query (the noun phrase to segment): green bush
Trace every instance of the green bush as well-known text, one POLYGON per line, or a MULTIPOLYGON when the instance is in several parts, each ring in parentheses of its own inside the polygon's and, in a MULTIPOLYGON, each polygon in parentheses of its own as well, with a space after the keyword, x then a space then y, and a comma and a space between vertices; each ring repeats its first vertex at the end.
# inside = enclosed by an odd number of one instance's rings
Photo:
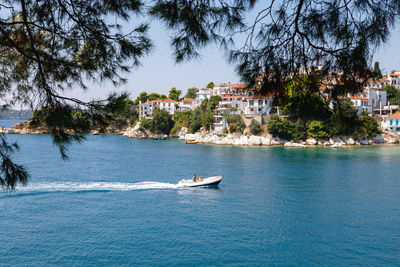
POLYGON ((201 118, 202 126, 209 130, 214 122, 213 112, 212 114, 212 112, 208 112, 203 114, 202 114, 201 118))
POLYGON ((307 123, 307 132, 308 136, 315 138, 329 138, 330 136, 329 132, 325 124, 321 121, 311 121, 307 123))
POLYGON ((236 114, 229 114, 229 113, 224 115, 224 119, 227 121, 228 125, 229 132, 238 132, 242 133, 246 126, 241 116, 236 114))
POLYGON ((159 134, 157 133, 169 134, 174 125, 174 121, 172 120, 172 116, 166 111, 165 110, 155 109, 152 115, 153 119, 154 133, 159 134))
POLYGON ((141 127, 142 127, 148 130, 153 131, 153 121, 150 119, 143 118, 140 122, 141 122, 141 127))
POLYGON ((355 131, 352 136, 359 139, 366 138, 372 138, 382 132, 379 129, 378 124, 375 118, 371 117, 366 114, 363 114, 363 115, 359 117, 359 122, 358 127, 355 131))
POLYGON ((301 121, 294 123, 287 120, 283 120, 279 118, 281 117, 274 115, 276 116, 271 116, 270 120, 269 120, 267 128, 270 134, 271 134, 275 137, 278 137, 285 140, 292 140, 297 141, 305 138, 304 128, 301 122, 301 121))
POLYGON ((256 135, 260 134, 262 132, 261 125, 260 123, 253 119, 252 119, 250 123, 250 126, 249 126, 251 134, 256 135))
POLYGON ((171 130, 174 126, 174 121, 172 120, 172 116, 166 111, 158 109, 155 109, 152 115, 153 119, 147 119, 143 118, 141 121, 141 126, 146 129, 152 132, 157 134, 161 133, 166 134, 170 134, 171 130))

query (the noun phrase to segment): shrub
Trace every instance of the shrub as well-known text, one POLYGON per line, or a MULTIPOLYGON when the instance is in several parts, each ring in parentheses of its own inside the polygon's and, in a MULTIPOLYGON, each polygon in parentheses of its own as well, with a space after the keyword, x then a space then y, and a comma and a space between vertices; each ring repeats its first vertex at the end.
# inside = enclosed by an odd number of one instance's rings
POLYGON ((365 114, 363 114, 363 115, 359 117, 359 125, 355 131, 352 136, 359 139, 364 138, 372 138, 374 137, 381 132, 378 127, 378 124, 375 118, 373 118, 365 114))
POLYGON ((153 131, 153 121, 150 119, 143 118, 140 122, 141 122, 141 127, 142 127, 148 130, 153 131))
POLYGON ((249 126, 251 134, 256 135, 260 134, 262 132, 261 125, 260 123, 253 119, 252 119, 250 123, 250 126, 249 126))
POLYGON ((153 123, 154 131, 152 132, 157 133, 170 134, 170 132, 174 125, 174 121, 172 120, 172 116, 166 111, 165 110, 155 109, 153 112, 153 123))
POLYGON ((214 123, 214 119, 213 114, 212 112, 209 112, 202 114, 201 119, 202 126, 206 128, 206 129, 210 129, 212 124, 214 123))
POLYGON ((229 132, 238 132, 242 133, 246 126, 241 116, 236 114, 225 114, 223 118, 227 121, 228 125, 229 132))
POLYGON ((330 136, 330 135, 326 126, 322 121, 311 121, 307 123, 307 132, 308 136, 310 136, 314 138, 329 138, 330 136))
POLYGON ((285 140, 292 140, 297 141, 305 138, 304 128, 300 120, 296 123, 291 122, 287 120, 283 120, 279 118, 279 116, 274 115, 276 116, 271 116, 270 120, 269 120, 267 128, 270 134, 271 134, 275 137, 278 137, 285 140))

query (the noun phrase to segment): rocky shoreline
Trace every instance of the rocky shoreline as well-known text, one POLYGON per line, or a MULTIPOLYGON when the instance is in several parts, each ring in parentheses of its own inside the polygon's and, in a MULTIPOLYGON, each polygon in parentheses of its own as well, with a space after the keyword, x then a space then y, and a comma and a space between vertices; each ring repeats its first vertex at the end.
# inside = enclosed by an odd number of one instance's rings
MULTIPOLYGON (((21 122, 14 125, 10 128, 2 127, 0 127, 0 134, 24 134, 22 135, 31 134, 49 134, 51 133, 49 129, 47 127, 43 126, 32 126, 30 125, 30 121, 24 121, 26 122, 21 122)), ((107 127, 104 133, 107 134, 123 134, 126 132, 127 128, 120 129, 113 127, 107 127)), ((99 130, 94 129, 87 133, 90 134, 96 135, 101 134, 99 130)), ((66 132, 73 133, 72 129, 66 132)))
POLYGON ((159 139, 164 139, 168 137, 173 138, 178 138, 185 141, 190 144, 194 144, 198 143, 202 144, 225 145, 250 146, 272 146, 276 145, 288 147, 308 147, 321 146, 335 148, 361 145, 384 144, 396 144, 400 143, 400 135, 394 132, 384 132, 373 138, 367 139, 355 140, 351 137, 334 137, 326 140, 310 138, 304 141, 297 142, 284 140, 276 138, 269 134, 262 136, 249 135, 236 133, 224 135, 218 135, 204 131, 201 131, 194 134, 189 134, 188 129, 184 127, 178 132, 170 136, 164 135, 158 135, 152 134, 149 130, 142 128, 140 122, 132 128, 128 128, 124 135, 125 137, 140 139, 148 138, 159 139))
MULTIPOLYGON (((394 132, 386 131, 373 138, 356 140, 351 137, 342 136, 323 140, 321 139, 308 138, 307 140, 297 142, 284 140, 274 137, 269 134, 261 136, 250 135, 234 133, 223 135, 217 135, 203 130, 194 134, 189 134, 188 130, 185 126, 179 131, 171 135, 159 134, 154 134, 142 127, 139 121, 134 127, 129 127, 125 129, 108 129, 105 134, 121 134, 126 137, 138 139, 152 139, 163 140, 167 138, 177 138, 184 140, 188 143, 193 144, 199 143, 200 144, 226 145, 247 146, 273 146, 296 147, 312 147, 319 146, 335 148, 362 145, 385 144, 400 144, 400 135, 394 132)), ((49 130, 44 127, 31 128, 28 122, 21 122, 9 128, 0 127, 0 134, 50 134, 49 130)), ((89 134, 99 134, 99 130, 92 130, 89 134)))
POLYGON ((355 140, 351 137, 336 137, 325 140, 310 138, 304 141, 299 141, 297 142, 284 140, 276 138, 271 135, 261 136, 233 134, 228 134, 225 136, 221 136, 205 133, 187 134, 181 137, 180 138, 191 144, 196 143, 206 144, 225 145, 252 146, 272 146, 276 145, 288 147, 308 147, 321 146, 335 148, 361 145, 384 144, 396 144, 400 143, 400 135, 392 132, 385 132, 373 138, 367 139, 355 140))

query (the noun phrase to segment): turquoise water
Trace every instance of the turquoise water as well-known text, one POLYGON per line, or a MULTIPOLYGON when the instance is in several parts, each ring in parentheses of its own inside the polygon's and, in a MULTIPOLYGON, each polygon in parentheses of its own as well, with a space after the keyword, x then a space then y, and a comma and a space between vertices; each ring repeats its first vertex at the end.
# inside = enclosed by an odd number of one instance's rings
POLYGON ((399 265, 400 259, 400 146, 379 146, 338 149, 315 148, 303 149, 276 147, 243 147, 200 145, 186 145, 178 140, 157 141, 128 139, 121 136, 89 136, 87 141, 70 149, 70 161, 63 161, 47 135, 9 135, 10 139, 19 141, 22 149, 16 158, 28 167, 32 176, 30 184, 27 188, 19 187, 15 193, 0 193, 0 253, 1 265, 66 265, 95 266, 176 265, 399 265), (225 178, 217 189, 178 189, 175 184, 181 179, 190 177, 194 174, 206 176, 224 174, 225 178))

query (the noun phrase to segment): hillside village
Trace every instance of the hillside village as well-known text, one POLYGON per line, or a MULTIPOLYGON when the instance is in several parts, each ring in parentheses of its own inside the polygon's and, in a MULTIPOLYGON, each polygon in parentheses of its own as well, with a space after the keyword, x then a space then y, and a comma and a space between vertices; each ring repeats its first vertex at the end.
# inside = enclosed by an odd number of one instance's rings
MULTIPOLYGON (((236 114, 241 115, 247 126, 253 118, 262 125, 266 124, 270 115, 282 115, 279 106, 274 106, 273 95, 265 96, 256 94, 254 90, 245 84, 238 84, 224 83, 212 87, 199 89, 195 98, 188 98, 178 101, 170 99, 145 101, 145 103, 140 103, 138 107, 139 119, 151 118, 154 110, 157 109, 164 110, 173 115, 178 112, 192 111, 203 103, 204 100, 209 99, 213 96, 221 97, 217 107, 212 110, 214 119, 211 129, 214 134, 223 134, 228 125, 224 117, 225 114, 236 114)), ((351 100, 352 106, 356 109, 358 113, 367 112, 369 116, 375 117, 383 130, 388 130, 400 132, 400 113, 395 113, 399 109, 399 105, 392 105, 387 99, 387 93, 384 89, 386 86, 391 85, 400 90, 400 70, 391 72, 379 79, 368 81, 365 86, 363 92, 356 94, 349 94, 345 97, 351 100)), ((321 82, 320 90, 320 94, 328 100, 330 97, 330 88, 334 83, 334 79, 329 76, 321 82)))

